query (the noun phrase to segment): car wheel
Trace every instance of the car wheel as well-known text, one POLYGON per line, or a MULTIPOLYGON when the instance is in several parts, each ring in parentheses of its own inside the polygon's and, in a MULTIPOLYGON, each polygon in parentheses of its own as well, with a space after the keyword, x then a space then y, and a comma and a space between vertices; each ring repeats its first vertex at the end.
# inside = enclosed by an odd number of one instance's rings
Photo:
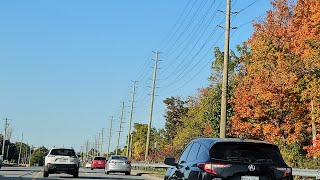
POLYGON ((45 171, 44 169, 43 176, 44 177, 48 177, 49 175, 48 171, 45 171))
POLYGON ((125 172, 125 175, 130 175, 132 173, 129 172, 125 172))
POLYGON ((76 170, 73 175, 73 178, 78 178, 79 176, 79 170, 76 170))

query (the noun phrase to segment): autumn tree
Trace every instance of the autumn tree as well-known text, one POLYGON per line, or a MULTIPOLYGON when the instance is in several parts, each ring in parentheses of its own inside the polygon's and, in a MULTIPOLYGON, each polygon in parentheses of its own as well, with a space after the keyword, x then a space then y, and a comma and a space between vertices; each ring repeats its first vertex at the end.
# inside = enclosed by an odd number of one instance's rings
MULTIPOLYGON (((147 136, 148 126, 147 124, 134 123, 132 135, 133 136, 132 147, 132 159, 139 161, 143 160, 144 158, 145 153, 147 136)), ((155 137, 155 135, 157 131, 155 128, 151 128, 150 141, 150 148, 152 148, 154 147, 155 137)), ((125 152, 127 151, 122 151, 125 152)), ((153 149, 149 149, 151 150, 153 149)))
POLYGON ((298 1, 298 2, 294 11, 294 18, 291 25, 290 30, 292 34, 292 40, 291 47, 295 56, 299 57, 299 63, 300 67, 296 70, 300 78, 298 83, 297 90, 301 95, 303 101, 307 108, 306 108, 309 112, 307 118, 310 123, 312 131, 312 139, 313 145, 308 148, 307 147, 309 155, 312 154, 316 155, 320 153, 319 142, 319 136, 317 136, 317 125, 320 121, 320 52, 320 8, 320 2, 316 0, 307 0, 303 1, 298 1))
POLYGON ((163 101, 167 107, 164 117, 165 117, 165 123, 166 137, 169 141, 171 143, 177 133, 177 129, 180 127, 183 127, 183 118, 186 114, 188 112, 188 108, 185 101, 182 101, 180 97, 169 97, 171 98, 167 98, 163 101))

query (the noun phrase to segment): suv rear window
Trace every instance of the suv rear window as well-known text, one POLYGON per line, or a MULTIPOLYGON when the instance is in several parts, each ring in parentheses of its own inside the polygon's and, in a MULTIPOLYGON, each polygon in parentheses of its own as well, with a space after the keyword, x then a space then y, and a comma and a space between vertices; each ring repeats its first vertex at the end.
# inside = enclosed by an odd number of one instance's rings
POLYGON ((94 157, 94 160, 106 160, 106 158, 104 157, 94 157))
POLYGON ((75 153, 75 151, 71 149, 52 149, 50 153, 50 155, 54 155, 67 156, 76 156, 75 153))
POLYGON ((129 159, 125 156, 112 156, 111 159, 125 160, 129 159))
POLYGON ((264 163, 281 165, 285 165, 285 163, 281 155, 277 146, 270 144, 248 143, 240 142, 242 143, 232 142, 219 142, 212 146, 211 150, 210 151, 210 157, 214 159, 222 160, 226 161, 249 162, 259 162, 264 163))

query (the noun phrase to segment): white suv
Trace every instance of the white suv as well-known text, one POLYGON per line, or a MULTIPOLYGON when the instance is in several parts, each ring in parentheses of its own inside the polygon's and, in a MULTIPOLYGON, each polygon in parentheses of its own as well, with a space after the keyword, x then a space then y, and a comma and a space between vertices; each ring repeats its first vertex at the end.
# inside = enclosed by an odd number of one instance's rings
POLYGON ((78 157, 75 152, 74 149, 70 148, 53 148, 46 154, 45 159, 44 170, 43 177, 48 177, 50 173, 51 174, 57 173, 65 173, 73 175, 74 178, 77 178, 79 174, 79 161, 78 157))

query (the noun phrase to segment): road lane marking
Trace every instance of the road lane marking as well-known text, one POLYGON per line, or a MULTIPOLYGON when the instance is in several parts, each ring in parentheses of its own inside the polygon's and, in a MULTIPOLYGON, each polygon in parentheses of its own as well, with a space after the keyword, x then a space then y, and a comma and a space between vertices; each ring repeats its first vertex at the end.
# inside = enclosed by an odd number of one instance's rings
POLYGON ((34 176, 33 175, 33 179, 31 180, 33 180, 37 179, 39 175, 44 171, 42 170, 40 171, 34 176))

